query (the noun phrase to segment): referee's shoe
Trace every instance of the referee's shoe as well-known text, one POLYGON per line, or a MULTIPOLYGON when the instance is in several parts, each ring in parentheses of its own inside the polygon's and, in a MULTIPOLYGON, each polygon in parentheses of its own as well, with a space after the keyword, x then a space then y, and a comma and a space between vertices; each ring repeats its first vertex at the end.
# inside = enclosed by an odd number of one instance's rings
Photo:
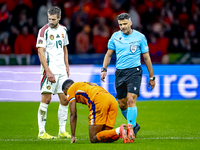
POLYGON ((139 124, 136 123, 136 125, 133 129, 135 136, 136 138, 137 132, 138 132, 140 128, 139 124))

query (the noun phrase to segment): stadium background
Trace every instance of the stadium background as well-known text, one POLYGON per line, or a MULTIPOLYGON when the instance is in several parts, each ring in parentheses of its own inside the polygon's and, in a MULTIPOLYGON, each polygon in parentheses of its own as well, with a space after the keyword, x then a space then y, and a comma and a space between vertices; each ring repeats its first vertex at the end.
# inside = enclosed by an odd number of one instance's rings
MULTIPOLYGON (((199 149, 200 145, 200 120, 200 89, 199 85, 200 79, 200 62, 199 39, 200 22, 199 18, 200 14, 200 0, 98 0, 94 1, 90 0, 0 0, 0 113, 0 149, 61 149, 65 148, 70 149, 123 149, 144 149, 161 149, 165 150, 190 149, 199 149), (66 26, 68 30, 70 44, 68 45, 71 77, 76 81, 86 81, 95 82, 103 87, 115 96, 116 95, 114 87, 115 58, 114 55, 108 69, 108 76, 105 83, 100 82, 100 70, 106 50, 107 41, 113 32, 118 30, 118 25, 115 17, 122 12, 127 12, 131 14, 133 23, 133 28, 144 33, 147 38, 157 84, 154 90, 150 91, 147 86, 148 74, 146 67, 143 62, 142 68, 144 72, 142 80, 140 95, 137 103, 138 113, 137 122, 141 127, 134 144, 123 144, 122 139, 110 144, 106 143, 96 144, 91 144, 89 140, 88 131, 88 120, 87 122, 88 109, 86 106, 77 104, 78 112, 77 132, 76 136, 78 140, 78 144, 70 144, 70 140, 38 140, 37 114, 39 103, 41 99, 40 90, 40 65, 35 46, 35 42, 39 28, 47 23, 47 17, 46 10, 53 5, 58 5, 62 10, 62 19, 60 23, 66 26)), ((48 109, 48 117, 46 128, 49 134, 54 135, 58 134, 57 110, 59 105, 57 95, 54 95, 48 109)), ((117 127, 126 122, 119 109, 115 125, 117 127)), ((67 121, 66 131, 70 131, 69 121, 67 121)))
MULTIPOLYGON (((124 11, 132 15, 133 28, 144 33, 147 38, 157 83, 156 88, 151 92, 147 87, 148 73, 144 64, 142 67, 144 71, 139 100, 172 100, 195 99, 200 99, 199 75, 200 65, 199 39, 200 24, 199 20, 200 12, 199 8, 200 4, 198 0, 110 0, 99 0, 95 1, 89 0, 79 0, 75 1, 71 0, 46 0, 42 1, 36 0, 0 0, 0 60, 0 101, 40 101, 39 84, 40 80, 39 73, 39 66, 40 64, 35 46, 34 39, 36 40, 38 31, 43 25, 47 23, 47 16, 46 11, 53 5, 59 6, 62 10, 62 18, 60 22, 68 28, 69 40, 70 44, 68 45, 71 76, 69 77, 77 81, 86 81, 95 82, 103 87, 115 96, 114 82, 115 60, 115 56, 112 57, 111 64, 108 69, 108 77, 105 84, 100 81, 100 70, 107 47, 107 42, 113 32, 119 29, 117 23, 116 16, 124 11), (26 33, 24 28, 28 29, 26 33)), ((55 96, 55 101, 59 100, 55 96)))

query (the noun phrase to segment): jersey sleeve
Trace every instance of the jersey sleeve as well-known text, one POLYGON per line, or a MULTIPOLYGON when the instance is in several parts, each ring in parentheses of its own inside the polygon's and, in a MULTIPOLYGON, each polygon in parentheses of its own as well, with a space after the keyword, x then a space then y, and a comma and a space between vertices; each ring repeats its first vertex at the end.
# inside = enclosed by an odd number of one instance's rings
POLYGON ((64 28, 65 32, 64 36, 63 45, 64 46, 68 45, 69 43, 68 37, 67 30, 68 29, 64 28))
POLYGON ((67 98, 69 103, 73 102, 71 101, 76 101, 75 92, 72 88, 69 88, 67 92, 67 98))
POLYGON ((116 49, 115 46, 114 40, 113 36, 109 39, 108 44, 108 49, 115 50, 116 49))
POLYGON ((141 52, 144 53, 148 52, 149 50, 149 48, 147 44, 147 40, 146 40, 145 36, 142 36, 141 43, 141 52))
POLYGON ((46 48, 46 37, 47 35, 43 32, 46 32, 41 30, 43 29, 40 29, 38 34, 36 46, 37 48, 40 47, 46 48))

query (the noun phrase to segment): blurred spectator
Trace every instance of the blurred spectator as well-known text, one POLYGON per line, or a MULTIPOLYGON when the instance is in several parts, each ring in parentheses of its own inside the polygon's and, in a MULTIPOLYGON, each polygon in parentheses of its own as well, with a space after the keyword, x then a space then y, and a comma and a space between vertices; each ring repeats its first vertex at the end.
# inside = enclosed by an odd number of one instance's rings
POLYGON ((30 65, 30 61, 31 63, 30 57, 33 52, 34 51, 32 50, 37 51, 35 44, 36 46, 36 39, 34 35, 29 33, 28 30, 28 26, 26 25, 24 25, 22 29, 22 33, 18 35, 15 41, 14 50, 15 50, 15 54, 19 55, 17 57, 18 64, 22 65, 22 58, 25 57, 28 65, 30 65))
POLYGON ((129 10, 129 15, 130 13, 132 23, 132 27, 135 29, 141 28, 140 16, 139 15, 134 6, 131 6, 129 10))
POLYGON ((95 49, 95 53, 105 53, 107 49, 107 45, 110 35, 109 31, 109 27, 106 25, 106 21, 105 18, 100 17, 99 19, 98 17, 98 24, 95 25, 93 29, 93 45, 95 49))
POLYGON ((169 53, 178 53, 183 52, 183 50, 180 44, 180 42, 178 38, 177 37, 173 37, 173 39, 171 39, 168 50, 169 53))
POLYGON ((77 34, 76 39, 76 54, 84 54, 88 53, 90 45, 90 37, 89 33, 90 35, 90 30, 91 30, 89 25, 85 25, 82 30, 82 31, 77 34))
POLYGON ((40 28, 44 26, 44 25, 48 23, 48 20, 47 11, 52 5, 51 0, 43 0, 45 1, 41 1, 43 2, 41 6, 39 7, 37 15, 37 24, 38 28, 40 28))
POLYGON ((4 1, 4 3, 0 4, 0 29, 1 31, 5 31, 7 28, 6 23, 7 25, 7 21, 9 17, 9 13, 7 9, 7 5, 4 1))
POLYGON ((157 63, 162 62, 160 63, 164 63, 166 64, 167 57, 169 57, 168 54, 169 39, 166 37, 165 36, 165 31, 162 24, 160 23, 154 23, 152 28, 153 32, 153 33, 150 38, 150 40, 151 40, 149 44, 150 54, 152 57, 152 61, 157 63), (164 61, 163 59, 164 57, 164 61))
POLYGON ((11 54, 12 50, 11 52, 11 47, 8 42, 9 34, 10 33, 5 32, 1 34, 0 50, 0 54, 11 54))
POLYGON ((11 44, 12 53, 14 53, 14 47, 15 41, 17 37, 20 32, 17 28, 16 26, 12 25, 10 27, 10 31, 9 42, 10 46, 11 44))
POLYGON ((8 54, 11 54, 11 47, 8 42, 8 40, 9 34, 6 32, 2 33, 1 35, 0 50, 0 58, 5 60, 5 64, 8 65, 9 63, 9 58, 8 54))

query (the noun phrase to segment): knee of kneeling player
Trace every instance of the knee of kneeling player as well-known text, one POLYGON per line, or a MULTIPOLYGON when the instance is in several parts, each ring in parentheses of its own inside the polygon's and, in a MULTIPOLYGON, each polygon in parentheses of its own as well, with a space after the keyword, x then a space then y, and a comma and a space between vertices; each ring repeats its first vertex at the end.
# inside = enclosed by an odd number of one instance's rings
POLYGON ((91 143, 95 143, 99 142, 96 136, 96 135, 92 137, 91 136, 90 141, 91 143))

